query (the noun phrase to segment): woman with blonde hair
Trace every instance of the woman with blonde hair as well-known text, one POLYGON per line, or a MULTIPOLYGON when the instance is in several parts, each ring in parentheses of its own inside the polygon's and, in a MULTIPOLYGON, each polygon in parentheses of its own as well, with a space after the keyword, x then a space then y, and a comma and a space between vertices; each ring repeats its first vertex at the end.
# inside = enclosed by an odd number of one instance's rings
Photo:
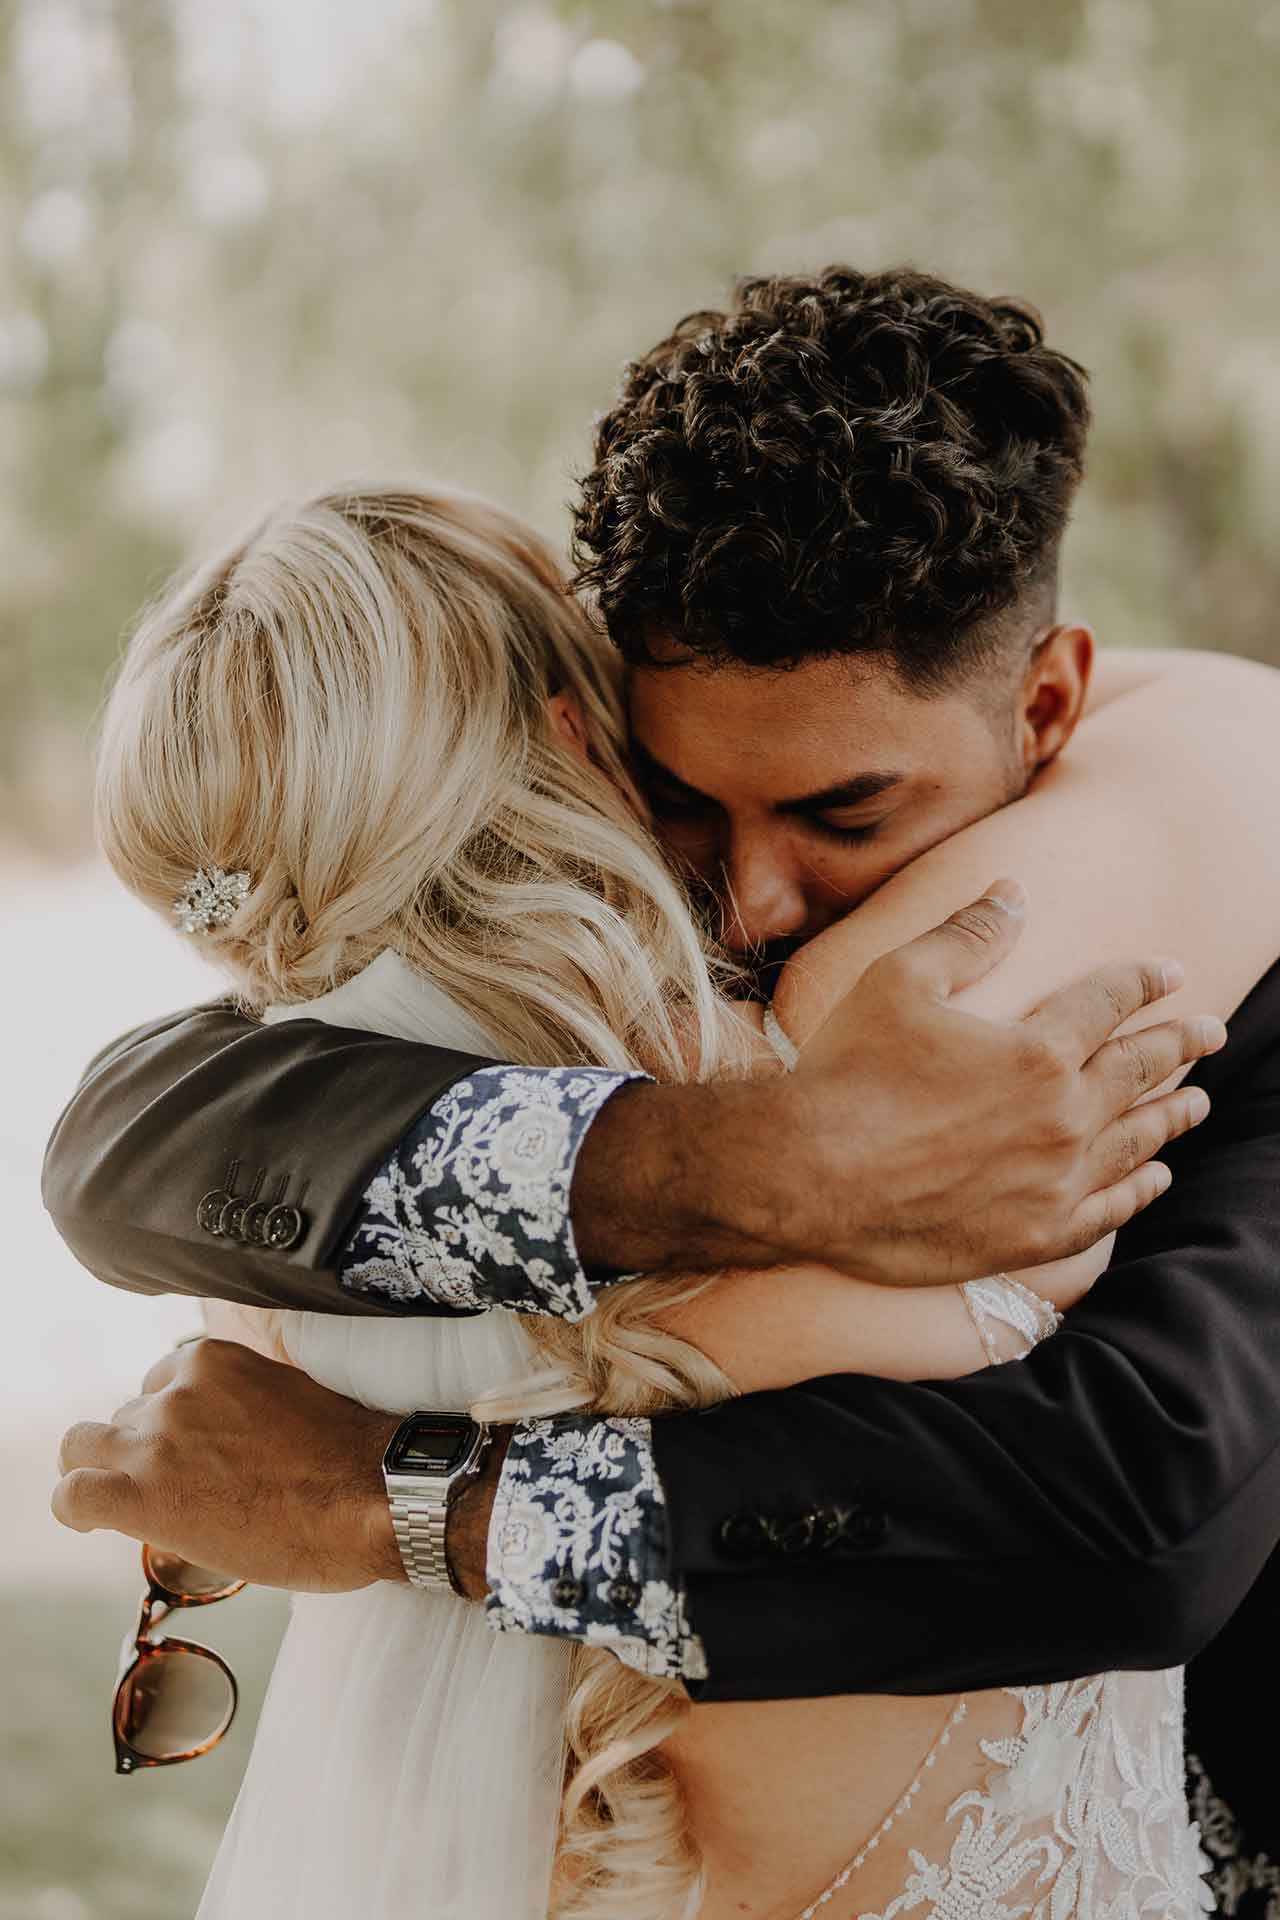
MULTIPOLYGON (((736 1003, 649 831, 627 765, 619 673, 537 537, 500 509, 453 492, 368 489, 281 509, 227 555, 169 589, 139 623, 106 708, 99 760, 99 832, 125 885, 167 915, 197 869, 236 879, 201 943, 263 1020, 322 1019, 532 1064, 601 1065, 671 1080, 780 1071, 787 1038, 803 1044, 837 993, 985 870, 1043 865, 1058 835, 1095 848, 1091 869, 1045 894, 1026 954, 972 997, 997 1017, 1042 996, 1083 943, 1125 948, 1175 927, 1195 1003, 1228 1014, 1272 959, 1280 885, 1259 874, 1225 955, 1206 914, 1222 867, 1184 833, 1164 834, 1143 863, 1109 863, 1108 823, 1161 762, 1199 793, 1205 838, 1229 839, 1232 811, 1274 801, 1275 775, 1234 762, 1230 808, 1206 711, 1239 706, 1237 663, 1119 664, 1071 752, 1090 775, 984 821, 928 854, 789 966, 767 1039, 756 1010, 736 1003)), ((602 1649, 489 1632, 476 1608, 409 1588, 382 1586, 353 1594, 297 1597, 240 1798, 201 1909, 202 1920, 337 1920, 357 1905, 369 1919, 717 1920, 742 1911, 788 1920, 822 1911, 938 1914, 1198 1912, 1200 1863, 1181 1791, 1180 1674, 1118 1675, 948 1699, 859 1698, 695 1708, 678 1682, 649 1680, 602 1649)), ((1009 1358, 1047 1334, 1107 1263, 1105 1243, 1068 1262, 959 1289, 891 1292, 821 1271, 621 1284, 585 1320, 379 1319, 234 1310, 234 1330, 342 1393, 386 1409, 477 1405, 491 1419, 593 1406, 623 1413, 702 1403, 839 1369, 932 1379, 1009 1358)), ((1259 676, 1249 724, 1262 726, 1275 690, 1259 676)))

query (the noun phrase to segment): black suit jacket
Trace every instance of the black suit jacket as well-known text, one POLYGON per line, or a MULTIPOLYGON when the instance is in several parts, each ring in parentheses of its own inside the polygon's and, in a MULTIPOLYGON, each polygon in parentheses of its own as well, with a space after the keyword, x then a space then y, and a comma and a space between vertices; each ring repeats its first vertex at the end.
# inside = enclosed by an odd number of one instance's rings
MULTIPOLYGON (((1060 1334, 1023 1362, 943 1384, 910 1385, 845 1375, 655 1423, 675 1555, 710 1662, 706 1698, 814 1695, 833 1691, 930 1692, 1182 1662, 1219 1637, 1192 1694, 1192 1735, 1218 1776, 1240 1764, 1230 1713, 1247 1696, 1256 1724, 1268 1725, 1280 1701, 1272 1643, 1280 1569, 1269 1557, 1280 1533, 1280 966, 1235 1015, 1227 1048, 1195 1072, 1216 1102, 1210 1121, 1167 1151, 1173 1189, 1122 1233, 1110 1271, 1060 1334)), ((301 1021, 259 1028, 221 1002, 139 1029, 100 1055, 54 1130, 43 1190, 56 1224, 85 1266, 113 1284, 351 1313, 363 1304, 339 1292, 331 1264, 366 1181, 413 1119, 476 1061, 436 1049, 301 1021), (199 1223, 200 1195, 225 1183, 228 1159, 241 1162, 239 1191, 264 1167, 268 1197, 282 1178, 307 1217, 294 1245, 251 1249, 212 1237, 199 1223)), ((1258 1777, 1241 1774, 1236 1799, 1264 1794, 1258 1777)))

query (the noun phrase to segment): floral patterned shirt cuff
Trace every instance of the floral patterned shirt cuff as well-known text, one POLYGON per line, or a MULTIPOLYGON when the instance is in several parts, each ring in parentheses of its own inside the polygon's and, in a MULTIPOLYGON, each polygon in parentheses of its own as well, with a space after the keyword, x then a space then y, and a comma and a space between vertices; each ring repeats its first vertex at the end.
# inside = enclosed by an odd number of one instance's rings
POLYGON ((637 1417, 588 1415, 529 1420, 516 1427, 497 1490, 488 1539, 488 1620, 498 1631, 519 1630, 569 1637, 609 1648, 621 1662, 651 1676, 699 1680, 707 1677, 704 1651, 688 1620, 683 1590, 672 1576, 664 1494, 654 1461, 649 1420, 637 1417))
POLYGON ((339 1284, 353 1293, 380 1294, 405 1304, 420 1299, 470 1313, 499 1305, 521 1312, 579 1320, 594 1310, 595 1292, 627 1275, 586 1275, 577 1254, 568 1208, 575 1161, 589 1127, 614 1092, 644 1075, 593 1068, 526 1068, 498 1066, 481 1069, 450 1087, 405 1135, 364 1194, 354 1230, 338 1263, 339 1284))

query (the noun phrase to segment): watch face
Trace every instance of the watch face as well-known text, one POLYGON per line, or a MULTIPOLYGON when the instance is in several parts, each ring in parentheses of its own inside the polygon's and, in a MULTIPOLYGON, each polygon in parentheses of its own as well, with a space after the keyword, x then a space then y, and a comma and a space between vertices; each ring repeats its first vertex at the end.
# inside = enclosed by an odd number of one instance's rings
POLYGON ((447 1474, 464 1459, 470 1445, 473 1423, 465 1417, 434 1416, 419 1419, 405 1429, 396 1442, 388 1462, 391 1472, 447 1474))

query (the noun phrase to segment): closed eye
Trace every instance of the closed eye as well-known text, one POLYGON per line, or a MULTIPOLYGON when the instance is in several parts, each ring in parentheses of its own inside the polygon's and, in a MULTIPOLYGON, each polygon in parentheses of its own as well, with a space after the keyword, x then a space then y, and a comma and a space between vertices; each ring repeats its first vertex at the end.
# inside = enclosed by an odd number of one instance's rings
POLYGON ((820 815, 806 816, 806 824, 823 837, 844 844, 860 844, 871 840, 883 824, 882 820, 854 825, 841 825, 820 815))

